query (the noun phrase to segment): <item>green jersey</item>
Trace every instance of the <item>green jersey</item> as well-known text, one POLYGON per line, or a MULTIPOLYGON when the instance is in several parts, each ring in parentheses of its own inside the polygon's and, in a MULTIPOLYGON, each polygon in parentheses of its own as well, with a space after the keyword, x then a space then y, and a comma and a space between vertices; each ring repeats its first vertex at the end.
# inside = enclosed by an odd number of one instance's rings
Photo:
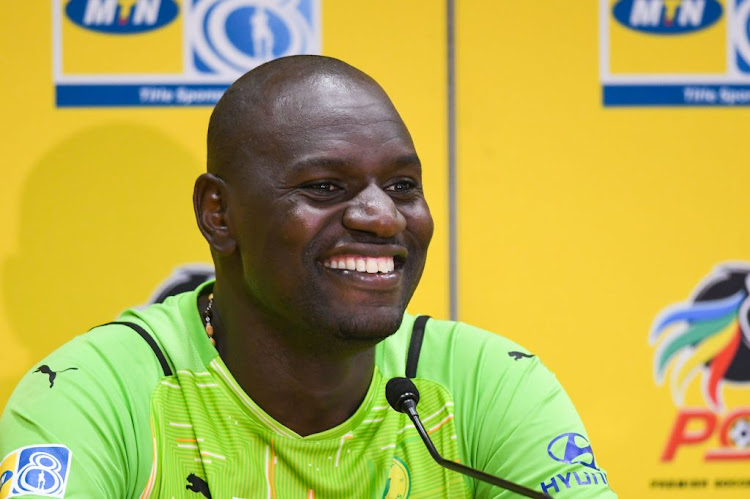
POLYGON ((406 314, 399 330, 377 346, 371 386, 357 411, 344 424, 304 438, 274 420, 241 389, 206 336, 197 307, 198 289, 144 309, 127 311, 115 323, 93 329, 57 350, 24 376, 4 411, 0 426, 0 498, 22 496, 52 497, 317 498, 407 498, 510 497, 511 493, 446 470, 434 462, 407 416, 391 409, 385 398, 385 383, 392 377, 405 375, 408 361, 421 396, 418 408, 422 421, 442 456, 557 497, 614 497, 607 483, 607 474, 597 463, 578 414, 556 379, 538 359, 509 340, 458 322, 428 320, 420 350, 410 346, 415 318, 406 314))

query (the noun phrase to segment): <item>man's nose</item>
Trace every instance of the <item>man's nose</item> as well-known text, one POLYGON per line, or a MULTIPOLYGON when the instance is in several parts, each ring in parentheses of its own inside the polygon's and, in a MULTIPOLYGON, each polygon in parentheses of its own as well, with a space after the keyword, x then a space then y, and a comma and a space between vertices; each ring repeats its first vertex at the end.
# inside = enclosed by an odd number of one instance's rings
POLYGON ((352 199, 344 214, 343 224, 349 229, 367 232, 383 238, 392 237, 405 230, 407 223, 405 218, 399 210, 391 197, 377 185, 369 185, 352 199))

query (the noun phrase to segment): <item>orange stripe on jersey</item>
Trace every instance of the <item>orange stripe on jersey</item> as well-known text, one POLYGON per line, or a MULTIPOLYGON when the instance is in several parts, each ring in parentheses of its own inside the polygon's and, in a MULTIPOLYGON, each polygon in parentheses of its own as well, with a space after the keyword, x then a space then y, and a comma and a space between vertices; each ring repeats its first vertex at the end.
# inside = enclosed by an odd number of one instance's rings
POLYGON ((270 493, 270 497, 274 499, 276 498, 275 479, 275 465, 277 460, 276 457, 273 441, 272 439, 270 443, 271 449, 271 457, 269 461, 269 477, 270 493))
POLYGON ((442 427, 442 426, 453 418, 453 414, 450 414, 450 415, 446 417, 442 420, 435 426, 429 429, 428 432, 430 434, 436 431, 442 427))
MULTIPOLYGON (((152 466, 150 474, 149 479, 140 497, 142 499, 150 497, 152 491, 155 483, 157 468, 157 441, 156 437, 153 437, 153 457, 152 466)), ((153 423, 151 426, 153 436, 153 423)))

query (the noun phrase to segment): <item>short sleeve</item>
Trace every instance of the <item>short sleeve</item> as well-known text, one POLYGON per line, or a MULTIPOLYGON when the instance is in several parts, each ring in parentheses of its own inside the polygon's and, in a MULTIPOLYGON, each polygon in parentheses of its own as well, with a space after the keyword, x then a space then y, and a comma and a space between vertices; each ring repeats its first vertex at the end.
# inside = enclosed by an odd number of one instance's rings
POLYGON ((39 497, 137 497, 148 479, 153 453, 149 419, 149 395, 161 376, 159 364, 151 349, 138 334, 124 326, 111 325, 98 328, 71 341, 32 367, 19 383, 9 401, 0 420, 0 456, 4 456, 0 469, 0 497, 21 492, 39 497))
MULTIPOLYGON (((594 450, 583 424, 570 399, 554 375, 535 357, 518 359, 528 365, 519 367, 519 376, 508 376, 514 388, 498 390, 504 396, 492 396, 492 390, 487 390, 487 396, 476 405, 485 416, 476 430, 481 437, 477 439, 477 465, 493 474, 556 497, 595 498, 616 497, 608 485, 608 474, 596 460, 594 450), (502 419, 496 419, 496 414, 502 414, 502 419)), ((486 484, 477 484, 476 498, 505 498, 513 495, 486 484)))
MULTIPOLYGON (((455 417, 460 450, 465 464, 554 497, 595 498, 617 497, 609 487, 607 474, 595 457, 594 449, 574 405, 552 372, 534 355, 510 340, 458 322, 446 337, 446 350, 432 359, 424 358, 426 370, 443 373, 443 382, 451 391, 455 405, 455 417)), ((518 497, 513 493, 479 481, 471 481, 475 497, 484 499, 518 497)))

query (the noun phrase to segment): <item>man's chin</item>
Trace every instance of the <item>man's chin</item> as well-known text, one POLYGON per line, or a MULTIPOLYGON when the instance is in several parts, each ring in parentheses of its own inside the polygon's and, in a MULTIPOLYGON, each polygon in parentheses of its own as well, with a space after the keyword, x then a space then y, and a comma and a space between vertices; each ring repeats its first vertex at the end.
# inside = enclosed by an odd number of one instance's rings
POLYGON ((341 319, 338 324, 338 331, 336 336, 343 340, 375 344, 385 339, 395 333, 400 326, 403 318, 403 312, 395 310, 386 312, 382 311, 379 313, 363 313, 341 319))

